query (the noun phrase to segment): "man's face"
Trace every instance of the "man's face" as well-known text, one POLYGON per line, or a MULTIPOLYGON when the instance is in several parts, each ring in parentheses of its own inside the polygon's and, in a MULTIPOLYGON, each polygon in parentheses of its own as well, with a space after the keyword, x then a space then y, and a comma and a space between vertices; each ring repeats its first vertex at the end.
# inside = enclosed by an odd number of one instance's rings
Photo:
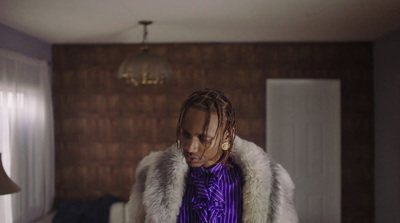
POLYGON ((189 108, 184 118, 182 124, 181 133, 181 143, 186 161, 190 167, 198 167, 202 166, 206 168, 211 166, 215 164, 220 158, 222 154, 222 149, 218 148, 219 140, 216 136, 218 127, 218 115, 214 112, 211 113, 208 128, 204 133, 203 129, 206 119, 208 113, 202 110, 194 108, 189 108))

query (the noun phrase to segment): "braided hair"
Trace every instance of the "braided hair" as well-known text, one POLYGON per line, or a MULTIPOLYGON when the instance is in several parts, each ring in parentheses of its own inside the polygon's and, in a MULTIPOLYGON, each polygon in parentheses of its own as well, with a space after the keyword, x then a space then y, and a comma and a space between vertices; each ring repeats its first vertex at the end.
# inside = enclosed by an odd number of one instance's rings
POLYGON ((219 162, 225 164, 232 151, 233 145, 234 140, 236 135, 236 126, 235 113, 230 101, 228 99, 220 90, 206 89, 197 91, 193 92, 184 102, 181 108, 177 126, 176 138, 177 148, 183 150, 181 146, 181 131, 184 118, 189 108, 194 108, 202 110, 207 112, 206 119, 203 129, 204 134, 207 134, 208 127, 210 121, 211 113, 217 114, 218 118, 218 125, 216 133, 217 140, 216 143, 220 149, 226 135, 228 138, 229 147, 227 150, 223 150, 223 155, 219 162))

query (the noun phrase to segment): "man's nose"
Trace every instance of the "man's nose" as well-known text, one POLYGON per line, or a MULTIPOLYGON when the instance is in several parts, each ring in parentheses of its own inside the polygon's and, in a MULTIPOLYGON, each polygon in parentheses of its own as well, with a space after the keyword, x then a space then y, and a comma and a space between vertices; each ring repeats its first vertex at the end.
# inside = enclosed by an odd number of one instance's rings
POLYGON ((193 153, 197 152, 198 148, 198 142, 194 139, 193 138, 189 140, 187 144, 185 150, 187 150, 185 151, 189 153, 193 153))

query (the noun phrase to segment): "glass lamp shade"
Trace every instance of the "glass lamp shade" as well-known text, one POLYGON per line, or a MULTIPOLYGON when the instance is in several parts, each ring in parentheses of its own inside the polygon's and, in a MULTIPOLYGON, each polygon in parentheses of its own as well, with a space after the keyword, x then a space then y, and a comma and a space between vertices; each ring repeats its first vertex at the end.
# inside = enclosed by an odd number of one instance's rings
POLYGON ((172 75, 172 70, 169 64, 166 60, 161 57, 151 54, 146 50, 142 50, 141 54, 129 57, 124 60, 120 66, 118 72, 118 77, 125 79, 127 83, 131 84, 135 86, 139 85, 158 84, 162 84, 168 78, 172 75))
POLYGON ((21 189, 18 185, 13 182, 7 175, 3 167, 2 161, 1 158, 1 152, 0 154, 0 195, 8 194, 20 191, 21 189))

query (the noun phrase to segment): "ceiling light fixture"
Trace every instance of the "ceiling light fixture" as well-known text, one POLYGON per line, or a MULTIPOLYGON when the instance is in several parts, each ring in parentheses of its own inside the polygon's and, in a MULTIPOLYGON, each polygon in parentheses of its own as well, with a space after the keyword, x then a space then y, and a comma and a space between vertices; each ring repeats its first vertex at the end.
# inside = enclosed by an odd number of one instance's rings
POLYGON ((172 75, 172 70, 168 62, 163 58, 159 56, 155 55, 149 53, 149 47, 145 43, 148 35, 147 26, 152 24, 152 21, 139 21, 139 24, 143 25, 144 27, 143 39, 141 49, 141 54, 132 56, 125 59, 120 66, 118 72, 118 77, 125 79, 127 83, 131 84, 135 86, 141 85, 158 84, 162 84, 168 78, 172 75))

